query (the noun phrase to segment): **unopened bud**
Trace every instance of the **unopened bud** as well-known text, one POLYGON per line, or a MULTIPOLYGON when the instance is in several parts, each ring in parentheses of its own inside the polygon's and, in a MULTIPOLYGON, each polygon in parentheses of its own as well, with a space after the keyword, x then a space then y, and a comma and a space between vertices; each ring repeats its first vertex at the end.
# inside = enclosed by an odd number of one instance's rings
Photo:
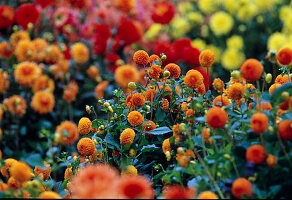
POLYGON ((134 157, 136 153, 134 149, 130 149, 129 152, 129 156, 134 157))
POLYGON ((286 91, 284 91, 284 93, 283 91, 281 95, 282 97, 285 101, 289 100, 289 93, 286 91))
POLYGON ((166 154, 167 161, 170 161, 171 157, 171 155, 169 151, 166 151, 165 156, 166 154))
POLYGON ((86 112, 89 114, 91 114, 91 110, 89 105, 86 105, 86 112))
POLYGON ((231 72, 231 77, 235 79, 238 79, 240 76, 240 71, 236 70, 235 70, 231 72))
POLYGON ((228 154, 224 154, 223 156, 225 159, 230 160, 231 158, 232 157, 228 154))
POLYGON ((102 105, 106 108, 107 108, 111 105, 107 102, 106 102, 102 105))
POLYGON ((108 108, 111 113, 113 113, 113 109, 110 105, 108 108))
POLYGON ((185 123, 181 123, 179 126, 179 128, 181 132, 185 132, 186 130, 186 124, 185 123))
POLYGON ((135 82, 129 82, 128 84, 128 88, 132 91, 136 90, 136 86, 135 82))
POLYGON ((272 74, 268 73, 265 78, 265 80, 268 84, 269 83, 272 81, 272 74))
POLYGON ((185 153, 183 148, 182 147, 178 147, 177 149, 177 153, 178 153, 182 155, 184 155, 184 153, 185 153))
POLYGON ((100 125, 98 129, 100 130, 104 130, 104 125, 100 125))
POLYGON ((166 60, 167 58, 168 57, 164 54, 161 55, 161 60, 166 60))
POLYGON ((163 75, 166 79, 167 78, 170 76, 170 72, 167 70, 166 69, 163 73, 163 75))

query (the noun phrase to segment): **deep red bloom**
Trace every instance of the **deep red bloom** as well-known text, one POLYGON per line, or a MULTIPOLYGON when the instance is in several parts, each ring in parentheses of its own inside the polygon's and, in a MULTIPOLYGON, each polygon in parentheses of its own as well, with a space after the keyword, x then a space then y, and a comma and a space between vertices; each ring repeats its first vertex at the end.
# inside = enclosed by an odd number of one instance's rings
POLYGON ((170 22, 173 18, 175 14, 175 8, 174 4, 168 1, 160 1, 162 2, 158 2, 154 3, 152 13, 152 18, 154 22, 162 24, 169 24, 170 22))
POLYGON ((104 54, 106 50, 107 46, 107 40, 106 40, 103 38, 97 35, 96 36, 94 41, 93 50, 95 54, 104 54))
POLYGON ((154 45, 154 54, 159 55, 159 57, 161 53, 164 53, 167 57, 168 58, 164 61, 162 62, 165 64, 172 63, 176 63, 178 58, 176 49, 168 42, 166 41, 156 41, 154 45))
POLYGON ((26 29, 28 24, 30 23, 35 24, 39 18, 40 16, 40 14, 35 5, 31 3, 27 3, 29 4, 24 4, 17 8, 15 16, 17 24, 26 29))
POLYGON ((1 5, 0 8, 0 29, 4 29, 9 27, 13 24, 14 20, 14 9, 12 7, 4 5, 1 5))
POLYGON ((46 7, 54 5, 56 2, 56 0, 35 0, 36 4, 40 5, 42 8, 46 8, 46 7))
POLYGON ((184 53, 184 49, 188 47, 191 47, 191 40, 188 38, 180 38, 182 39, 178 39, 174 41, 172 45, 175 50, 176 51, 179 58, 183 58, 182 57, 184 53))
POLYGON ((115 71, 117 67, 116 62, 119 58, 118 54, 110 52, 109 54, 108 52, 105 58, 106 63, 107 61, 107 68, 108 70, 113 72, 115 71))
POLYGON ((200 50, 191 46, 187 47, 186 46, 182 52, 183 52, 181 59, 183 62, 187 63, 192 66, 196 66, 199 65, 199 60, 200 50))
POLYGON ((111 36, 111 32, 109 26, 105 24, 101 24, 97 23, 94 25, 95 33, 95 34, 102 38, 104 38, 106 40, 110 38, 111 36))
POLYGON ((129 19, 123 18, 122 18, 119 25, 117 33, 118 37, 119 35, 120 40, 124 42, 123 45, 128 45, 138 41, 139 40, 140 40, 142 35, 139 29, 139 28, 135 22, 135 21, 129 19))
POLYGON ((212 82, 210 74, 208 75, 205 69, 201 67, 196 67, 192 69, 199 71, 202 75, 204 79, 203 81, 205 86, 206 91, 208 91, 212 82))

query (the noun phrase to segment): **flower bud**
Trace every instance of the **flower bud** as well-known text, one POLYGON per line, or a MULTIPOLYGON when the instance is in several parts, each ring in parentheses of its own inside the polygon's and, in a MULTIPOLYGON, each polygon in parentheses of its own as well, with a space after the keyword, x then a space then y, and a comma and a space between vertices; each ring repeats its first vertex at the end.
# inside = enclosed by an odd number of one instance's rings
POLYGON ((166 69, 163 73, 163 75, 166 79, 167 78, 170 76, 170 72, 167 70, 166 69))
POLYGON ((100 125, 98 129, 100 130, 104 130, 104 125, 100 125))
POLYGON ((185 123, 181 123, 179 126, 179 128, 181 132, 185 132, 186 130, 186 124, 185 123))
POLYGON ((86 105, 86 112, 89 114, 91 114, 91 110, 89 105, 86 105))
POLYGON ((134 149, 130 149, 129 152, 129 156, 134 157, 136 153, 134 149))
POLYGON ((166 154, 167 161, 170 161, 171 157, 171 155, 169 151, 166 151, 165 156, 166 154))
POLYGON ((164 54, 161 54, 161 60, 166 60, 167 58, 168 57, 164 54))
POLYGON ((129 82, 128 84, 128 88, 132 91, 136 90, 136 86, 135 82, 129 82))
POLYGON ((285 92, 282 92, 281 96, 285 101, 289 100, 289 93, 287 91, 283 91, 285 92))
POLYGON ((240 76, 240 71, 236 70, 235 70, 231 72, 231 77, 235 79, 238 79, 240 76))
POLYGON ((268 129, 270 133, 274 132, 274 128, 271 126, 269 126, 268 129))
POLYGON ((268 84, 269 83, 272 81, 272 75, 269 73, 268 73, 265 78, 265 80, 268 84))
POLYGON ((228 160, 231 160, 231 156, 228 154, 224 154, 223 157, 228 160))
POLYGON ((177 153, 181 155, 185 155, 183 154, 185 153, 183 148, 182 147, 178 147, 177 149, 177 153))
POLYGON ((110 105, 108 108, 111 113, 113 113, 113 109, 110 105))
POLYGON ((111 105, 107 102, 106 102, 102 105, 106 108, 107 108, 111 105))

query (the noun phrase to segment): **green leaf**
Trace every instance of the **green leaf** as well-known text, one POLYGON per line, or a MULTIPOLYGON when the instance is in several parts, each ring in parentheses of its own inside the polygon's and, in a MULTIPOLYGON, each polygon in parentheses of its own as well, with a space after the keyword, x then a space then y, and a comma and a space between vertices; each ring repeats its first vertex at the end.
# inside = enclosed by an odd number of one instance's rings
POLYGON ((158 147, 157 146, 153 144, 154 145, 150 145, 144 146, 142 147, 141 152, 151 152, 156 151, 154 150, 160 148, 158 147))
POLYGON ((173 131, 168 127, 164 126, 166 127, 160 127, 155 129, 148 132, 149 134, 158 135, 162 135, 173 131))
POLYGON ((43 160, 41 156, 39 155, 41 154, 37 154, 38 153, 34 154, 31 154, 30 156, 20 159, 23 161, 27 163, 31 166, 36 167, 34 166, 39 166, 43 167, 43 160))

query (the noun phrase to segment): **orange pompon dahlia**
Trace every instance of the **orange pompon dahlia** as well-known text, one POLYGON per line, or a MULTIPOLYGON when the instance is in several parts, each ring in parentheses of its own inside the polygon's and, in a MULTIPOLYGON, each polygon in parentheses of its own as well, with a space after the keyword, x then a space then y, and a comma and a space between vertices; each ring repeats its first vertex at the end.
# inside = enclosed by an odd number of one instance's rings
POLYGON ((95 91, 95 96, 98 100, 99 99, 104 97, 104 92, 108 85, 109 85, 109 81, 103 81, 101 82, 96 86, 95 91))
POLYGON ((20 115, 20 116, 24 114, 27 107, 27 105, 25 99, 19 95, 14 95, 10 97, 9 98, 4 100, 4 105, 7 110, 11 113, 15 115, 20 115))
POLYGON ((276 89, 282 85, 278 83, 275 83, 271 85, 269 89, 269 93, 272 95, 275 90, 276 89))
POLYGON ((253 115, 251 119, 251 129, 252 129, 254 133, 261 134, 265 132, 267 131, 265 130, 268 130, 269 123, 269 119, 268 118, 265 114, 261 113, 257 113, 253 114, 253 115))
POLYGON ((0 72, 0 93, 1 95, 4 91, 8 90, 8 89, 10 85, 10 83, 8 79, 9 76, 7 72, 0 72))
POLYGON ((170 153, 172 149, 171 148, 170 142, 169 138, 167 139, 165 139, 162 144, 162 149, 165 154, 168 150, 170 153))
POLYGON ((102 164, 97 164, 93 165, 87 165, 83 168, 81 168, 73 178, 71 184, 70 189, 73 198, 90 199, 95 199, 102 198, 100 199, 113 198, 117 198, 116 191, 117 189, 116 184, 119 179, 118 173, 116 169, 108 165, 102 164))
POLYGON ((128 121, 131 125, 132 126, 138 126, 142 124, 144 119, 141 113, 137 111, 133 111, 129 113, 127 117, 128 121))
POLYGON ((10 171, 11 167, 16 163, 17 163, 17 160, 16 160, 12 158, 9 158, 4 160, 5 165, 1 168, 1 173, 3 176, 8 178, 8 176, 9 178, 11 174, 10 171))
POLYGON ((125 12, 130 12, 133 8, 134 10, 135 4, 135 0, 114 0, 114 5, 117 9, 122 11, 125 12))
POLYGON ((32 98, 31 105, 32 109, 40 114, 45 114, 49 113, 54 109, 55 103, 55 99, 52 93, 47 91, 37 91, 32 98))
POLYGON ((281 85, 290 81, 289 78, 290 77, 286 74, 282 76, 281 74, 277 76, 275 80, 275 84, 276 83, 282 84, 281 85))
POLYGON ((40 199, 61 199, 60 195, 58 193, 51 191, 45 191, 41 193, 38 197, 40 199))
POLYGON ((78 126, 78 131, 80 135, 84 135, 88 134, 91 130, 92 123, 90 119, 86 117, 82 117, 79 121, 78 126))
POLYGON ((277 157, 271 154, 268 154, 266 161, 267 165, 272 168, 273 167, 277 164, 277 157))
POLYGON ((213 85, 214 89, 219 93, 223 92, 224 88, 224 82, 219 78, 215 78, 212 85, 213 85))
POLYGON ((258 60, 254 59, 248 59, 242 64, 240 69, 243 77, 244 78, 248 81, 255 81, 259 79, 261 77, 264 70, 264 68, 260 62, 258 60))
POLYGON ((99 68, 96 66, 90 66, 87 70, 87 72, 88 76, 92 78, 92 79, 96 79, 99 75, 99 68))
POLYGON ((10 171, 11 176, 16 180, 22 183, 28 181, 32 178, 32 170, 30 166, 24 162, 18 161, 11 166, 10 171))
POLYGON ((75 99, 77 94, 79 90, 78 84, 74 81, 70 81, 70 82, 66 87, 65 85, 64 90, 63 99, 69 103, 70 103, 75 99))
POLYGON ((251 196, 252 194, 252 186, 251 182, 244 178, 237 178, 232 184, 232 194, 237 198, 241 198, 244 196, 242 195, 251 196))
POLYGON ((34 46, 36 50, 36 60, 40 62, 44 61, 45 57, 45 50, 48 46, 48 45, 47 41, 41 38, 37 38, 33 40, 32 43, 34 46))
POLYGON ((89 156, 93 154, 95 149, 95 145, 92 139, 88 138, 81 138, 77 144, 77 148, 79 153, 84 156, 89 156))
POLYGON ((200 53, 199 60, 201 66, 204 67, 211 67, 214 62, 215 56, 213 52, 211 50, 207 49, 205 50, 204 50, 200 53))
POLYGON ((57 125, 56 133, 60 135, 60 143, 66 145, 70 145, 74 143, 77 139, 79 136, 78 132, 78 128, 77 128, 76 124, 69 121, 63 121, 58 127, 57 125))
POLYGON ((122 170, 121 174, 122 176, 127 175, 137 175, 138 173, 137 169, 132 165, 128 165, 126 168, 126 170, 122 170))
MULTIPOLYGON (((187 117, 194 116, 195 112, 193 109, 188 109, 185 114, 186 116, 187 117)), ((190 123, 194 123, 193 119, 188 119, 189 124, 190 123)))
POLYGON ((16 47, 19 42, 22 41, 26 40, 30 40, 30 37, 27 31, 21 31, 23 30, 19 31, 18 31, 11 34, 10 38, 10 42, 13 47, 16 47))
POLYGON ((214 193, 210 191, 205 191, 201 193, 200 194, 198 197, 198 199, 218 199, 218 196, 214 193))
POLYGON ((70 50, 73 59, 76 63, 83 64, 88 61, 89 57, 89 52, 88 47, 84 44, 80 42, 79 42, 75 43, 75 44, 71 46, 71 52, 70 50))
POLYGON ((33 43, 29 40, 23 40, 19 42, 18 43, 15 49, 14 53, 16 57, 18 62, 28 61, 32 61, 36 59, 37 57, 37 51, 33 43))
POLYGON ((53 80, 51 79, 46 75, 42 75, 36 79, 32 87, 33 92, 42 91, 40 90, 45 90, 45 89, 50 92, 53 92, 55 88, 55 85, 53 80))
POLYGON ((187 187, 188 188, 183 188, 182 186, 178 185, 174 185, 172 186, 167 186, 163 191, 163 192, 162 196, 166 199, 193 199, 196 194, 196 191, 191 188, 187 187))
POLYGON ((208 128, 204 127, 202 131, 202 136, 205 142, 212 144, 210 143, 212 143, 212 139, 210 137, 210 128, 208 128))
POLYGON ((263 111, 268 110, 272 110, 272 105, 268 102, 263 102, 265 103, 261 103, 259 107, 259 104, 256 105, 256 110, 259 111, 261 109, 263 111), (259 108, 260 106, 260 109, 259 108))
POLYGON ((169 78, 175 78, 175 79, 179 78, 180 74, 181 74, 181 70, 179 66, 177 64, 171 63, 169 64, 168 64, 164 67, 164 71, 167 70, 171 73, 170 74, 169 78))
POLYGON ((153 199, 155 193, 152 187, 152 185, 150 181, 144 176, 140 175, 135 176, 129 175, 123 175, 119 180, 117 184, 117 192, 118 198, 127 199, 136 199, 140 198, 145 199, 153 199))
POLYGON ((125 145, 130 144, 132 144, 134 140, 135 136, 135 131, 133 130, 134 129, 128 128, 126 129, 122 132, 120 136, 120 140, 121 144, 125 145))
POLYGON ((169 101, 168 100, 164 98, 162 102, 162 110, 166 111, 169 107, 169 101))
POLYGON ((285 65, 290 65, 292 61, 292 49, 290 48, 285 47, 287 48, 282 48, 277 54, 277 59, 280 64, 285 65))
POLYGON ((291 120, 287 119, 288 120, 285 120, 279 123, 278 128, 278 132, 281 138, 281 139, 289 141, 292 141, 292 127, 290 126, 292 126, 291 122, 292 124, 291 120))
POLYGON ((41 72, 40 68, 39 67, 36 63, 30 62, 21 62, 23 63, 19 63, 14 70, 14 75, 15 79, 18 83, 24 87, 28 87, 32 86, 35 80, 40 76, 41 72))
POLYGON ((160 75, 162 72, 161 66, 157 65, 152 65, 148 70, 149 77, 153 79, 157 79, 161 76, 160 75))
POLYGON ((214 107, 209 109, 206 115, 206 121, 209 126, 215 129, 219 128, 223 128, 227 122, 228 120, 228 115, 226 111, 222 109, 217 107, 214 107))
POLYGON ((141 108, 145 103, 145 97, 140 93, 135 93, 133 96, 131 101, 133 102, 134 106, 139 107, 137 108, 141 108))
POLYGON ((232 84, 232 85, 228 87, 227 91, 227 95, 229 99, 235 100, 239 100, 243 97, 245 90, 244 86, 242 84, 238 83, 236 83, 232 84))
POLYGON ((151 55, 149 58, 149 62, 150 66, 155 65, 160 65, 162 62, 159 56, 155 54, 151 55))
POLYGON ((202 75, 199 71, 195 70, 189 70, 186 75, 184 79, 184 82, 187 87, 193 89, 198 87, 203 83, 203 79, 204 79, 202 75))
POLYGON ((247 161, 252 163, 259 164, 263 163, 265 160, 267 155, 266 152, 265 148, 261 145, 254 144, 256 145, 252 145, 247 149, 246 154, 246 159, 247 161))
POLYGON ((148 122, 143 124, 143 133, 144 131, 146 135, 152 135, 146 132, 148 132, 152 130, 156 129, 156 125, 153 121, 149 120, 148 122))
POLYGON ((134 67, 130 65, 125 65, 118 67, 115 72, 115 80, 119 86, 123 88, 127 88, 129 82, 138 82, 139 78, 139 73, 136 67, 134 67))
POLYGON ((181 110, 184 112, 186 112, 188 110, 189 106, 190 105, 186 102, 182 102, 180 105, 181 110))
POLYGON ((157 90, 153 89, 149 89, 145 91, 144 95, 147 101, 153 101, 154 100, 157 93, 157 90))
POLYGON ((224 95, 220 95, 216 97, 213 101, 213 105, 217 107, 220 107, 221 109, 221 107, 229 105, 231 103, 229 99, 225 96, 224 95))
POLYGON ((60 48, 56 45, 51 45, 47 47, 45 51, 45 61, 50 64, 53 64, 61 62, 63 59, 64 61, 64 56, 60 48))
POLYGON ((143 50, 138 50, 140 51, 136 51, 133 56, 133 60, 137 65, 146 66, 148 64, 149 60, 149 56, 147 52, 143 50))

